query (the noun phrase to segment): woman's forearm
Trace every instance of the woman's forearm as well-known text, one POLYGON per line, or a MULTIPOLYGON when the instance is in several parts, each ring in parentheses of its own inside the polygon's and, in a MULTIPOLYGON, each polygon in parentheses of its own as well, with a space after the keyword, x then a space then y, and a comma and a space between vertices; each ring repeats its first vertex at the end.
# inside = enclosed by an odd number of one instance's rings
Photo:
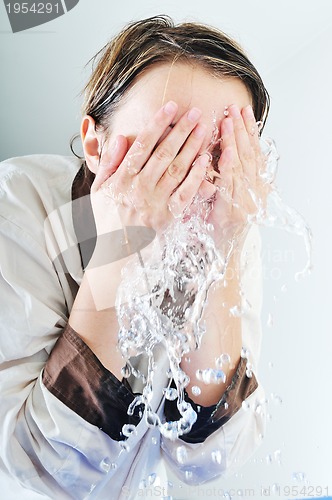
POLYGON ((115 298, 117 289, 121 279, 121 270, 128 259, 122 259, 122 260, 102 266, 87 270, 84 275, 83 279, 72 309, 69 320, 69 324, 79 335, 99 359, 102 364, 120 380, 122 379, 121 370, 125 362, 118 348, 118 332, 119 328, 115 306, 115 298))
POLYGON ((190 382, 186 389, 191 399, 198 404, 208 406, 215 404, 221 399, 235 372, 240 359, 242 345, 241 318, 230 314, 230 309, 240 303, 239 286, 239 280, 237 276, 237 263, 235 257, 230 260, 227 270, 225 282, 215 284, 209 289, 208 302, 203 315, 203 321, 205 320, 206 329, 200 347, 184 356, 181 363, 181 368, 190 376, 190 382), (226 383, 215 384, 211 383, 207 384, 197 379, 196 374, 197 369, 216 369, 216 360, 223 354, 229 354, 231 363, 223 365, 222 369, 226 376, 226 383), (195 395, 192 391, 193 385, 201 389, 200 395, 195 395))

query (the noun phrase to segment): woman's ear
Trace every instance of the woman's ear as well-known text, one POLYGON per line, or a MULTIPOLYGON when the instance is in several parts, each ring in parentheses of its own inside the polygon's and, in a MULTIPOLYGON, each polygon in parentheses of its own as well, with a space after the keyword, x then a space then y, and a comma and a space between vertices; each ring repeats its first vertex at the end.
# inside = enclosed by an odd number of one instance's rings
POLYGON ((95 120, 91 116, 87 115, 83 117, 81 125, 81 136, 85 159, 88 167, 92 172, 96 174, 99 165, 101 148, 101 136, 97 133, 95 124, 95 120))

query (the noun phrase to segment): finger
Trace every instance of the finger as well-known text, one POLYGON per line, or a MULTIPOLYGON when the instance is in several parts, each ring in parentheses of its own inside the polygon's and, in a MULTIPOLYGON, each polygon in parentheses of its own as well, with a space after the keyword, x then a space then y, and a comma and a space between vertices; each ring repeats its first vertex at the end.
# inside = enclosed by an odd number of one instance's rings
POLYGON ((192 108, 180 118, 174 127, 164 139, 157 147, 149 160, 140 174, 143 181, 146 179, 150 185, 156 185, 170 166, 169 175, 175 179, 176 185, 173 181, 173 189, 184 179, 188 171, 202 144, 206 131, 206 126, 201 124, 197 126, 199 119, 201 116, 201 111, 197 108, 192 108))
POLYGON ((247 131, 249 140, 254 151, 257 156, 261 154, 261 151, 259 139, 259 128, 257 124, 255 116, 251 105, 249 105, 243 109, 241 113, 242 113, 243 120, 247 131))
POLYGON ((216 191, 216 186, 209 181, 204 178, 200 185, 198 192, 201 197, 206 200, 210 199, 215 193, 216 191))
POLYGON ((182 214, 186 207, 190 206, 194 198, 198 192, 202 182, 205 176, 207 167, 208 167, 210 160, 209 155, 203 153, 194 163, 187 177, 181 185, 170 197, 169 203, 169 207, 171 211, 174 215, 182 214))
POLYGON ((222 153, 219 159, 218 163, 218 167, 221 175, 223 167, 224 169, 227 161, 227 165, 229 165, 229 162, 232 161, 232 169, 238 173, 242 173, 242 167, 240 159, 238 153, 237 145, 235 136, 234 123, 232 117, 226 117, 221 122, 221 143, 222 153), (229 152, 225 153, 226 149, 229 152))
POLYGON ((140 172, 143 167, 150 156, 159 139, 164 133, 174 119, 178 109, 178 105, 174 101, 170 101, 160 109, 158 111, 143 131, 139 133, 129 150, 125 158, 120 167, 121 174, 127 176, 128 174, 135 175, 140 172))
MULTIPOLYGON (((218 166, 221 175, 217 177, 215 181, 215 185, 219 191, 225 195, 229 199, 233 199, 233 185, 234 169, 234 165, 236 161, 234 157, 235 156, 234 151, 235 151, 233 143, 227 145, 227 139, 225 145, 219 161, 218 166)), ((231 124, 231 120, 229 123, 231 124)))
POLYGON ((238 106, 232 104, 229 108, 229 116, 232 118, 234 127, 234 134, 238 152, 238 155, 243 166, 245 165, 247 161, 252 159, 253 154, 252 153, 251 145, 246 127, 238 106))
POLYGON ((255 159, 255 154, 253 150, 245 124, 239 109, 237 105, 233 105, 229 107, 229 116, 233 118, 235 140, 237 147, 237 152, 242 166, 242 170, 245 177, 247 179, 251 182, 255 180, 256 176, 255 159))
MULTIPOLYGON (((195 159, 202 145, 206 132, 206 125, 198 124, 189 136, 180 152, 166 169, 157 183, 157 188, 168 197, 183 181, 192 167, 195 159)), ((141 175, 145 174, 144 170, 141 175)))
POLYGON ((93 183, 91 187, 91 193, 96 192, 100 188, 102 184, 110 178, 117 169, 123 160, 127 151, 128 145, 126 137, 120 135, 116 137, 116 138, 110 149, 106 151, 104 155, 102 155, 100 163, 93 183))

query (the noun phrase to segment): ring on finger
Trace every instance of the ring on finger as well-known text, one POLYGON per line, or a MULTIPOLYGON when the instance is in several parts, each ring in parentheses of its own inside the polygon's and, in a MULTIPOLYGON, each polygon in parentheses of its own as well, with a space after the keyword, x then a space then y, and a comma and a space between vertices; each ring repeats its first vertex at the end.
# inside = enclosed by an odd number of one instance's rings
POLYGON ((180 178, 179 177, 179 171, 178 167, 174 164, 170 164, 168 168, 167 167, 167 172, 172 178, 176 179, 177 182, 180 183, 182 179, 180 178))

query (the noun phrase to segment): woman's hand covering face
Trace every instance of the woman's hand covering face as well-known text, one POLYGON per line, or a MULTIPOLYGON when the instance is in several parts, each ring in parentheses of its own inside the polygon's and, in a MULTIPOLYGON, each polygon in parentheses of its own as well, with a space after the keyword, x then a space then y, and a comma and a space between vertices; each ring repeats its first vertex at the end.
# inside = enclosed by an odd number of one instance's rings
POLYGON ((221 137, 220 144, 221 153, 218 163, 218 173, 211 170, 207 174, 215 178, 214 183, 216 190, 214 197, 213 208, 207 219, 214 227, 213 234, 217 245, 227 252, 233 242, 241 243, 248 227, 248 217, 256 215, 259 209, 264 209, 271 185, 265 182, 262 175, 265 169, 265 159, 261 151, 259 139, 259 130, 251 106, 247 106, 241 110, 235 105, 231 105, 228 109, 228 116, 221 121, 220 130, 221 137))
POLYGON ((117 207, 123 225, 144 225, 152 228, 157 232, 162 232, 174 218, 175 214, 180 215, 192 202, 206 174, 206 170, 209 163, 209 155, 203 154, 195 161, 206 133, 205 124, 199 124, 201 113, 199 109, 193 107, 181 117, 174 126, 170 128, 178 109, 174 102, 169 102, 159 110, 145 128, 138 135, 128 151, 126 137, 118 136, 111 155, 106 155, 111 159, 106 165, 101 162, 91 190, 98 234, 113 230, 111 221, 107 222, 107 211, 113 214, 103 197, 108 199, 108 205, 112 204, 117 207))

